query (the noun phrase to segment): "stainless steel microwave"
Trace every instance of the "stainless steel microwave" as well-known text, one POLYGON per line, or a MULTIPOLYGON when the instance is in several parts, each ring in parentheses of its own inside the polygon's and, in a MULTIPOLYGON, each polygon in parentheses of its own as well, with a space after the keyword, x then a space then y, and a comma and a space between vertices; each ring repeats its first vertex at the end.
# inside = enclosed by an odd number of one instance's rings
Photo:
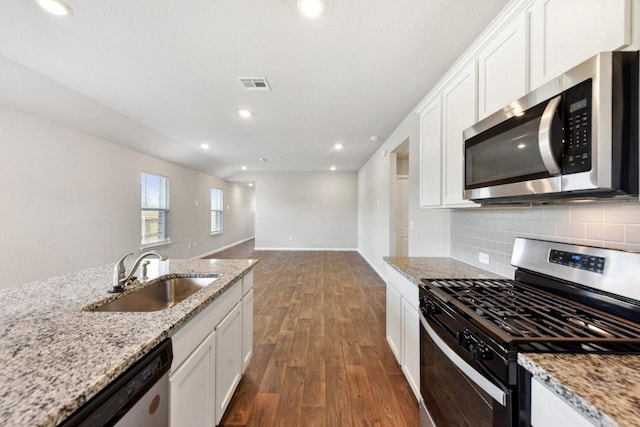
POLYGON ((518 202, 547 202, 554 199, 625 198, 637 197, 639 181, 638 171, 639 155, 638 147, 639 95, 638 52, 604 52, 593 57, 464 131, 464 198, 483 203, 518 202))

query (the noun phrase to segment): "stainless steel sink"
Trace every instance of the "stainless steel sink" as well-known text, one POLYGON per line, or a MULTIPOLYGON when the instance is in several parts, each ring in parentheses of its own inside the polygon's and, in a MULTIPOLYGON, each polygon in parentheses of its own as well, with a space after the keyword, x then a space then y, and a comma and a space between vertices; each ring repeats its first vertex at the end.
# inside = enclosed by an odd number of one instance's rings
POLYGON ((145 312, 165 310, 174 306, 196 292, 216 281, 221 276, 217 275, 213 275, 206 277, 183 277, 163 279, 125 295, 122 297, 89 310, 92 311, 131 312, 145 312))

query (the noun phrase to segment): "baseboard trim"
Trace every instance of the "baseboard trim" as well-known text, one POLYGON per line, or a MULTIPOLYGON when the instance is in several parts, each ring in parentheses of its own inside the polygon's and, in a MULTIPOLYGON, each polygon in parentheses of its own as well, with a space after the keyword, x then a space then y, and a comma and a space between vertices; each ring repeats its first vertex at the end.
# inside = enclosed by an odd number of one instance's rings
POLYGON ((255 238, 255 236, 253 236, 248 238, 240 240, 222 247, 218 248, 215 249, 200 255, 198 255, 190 259, 196 260, 194 259, 201 259, 222 251, 229 249, 233 247, 251 240, 255 238))
POLYGON ((357 252, 357 248, 308 248, 286 247, 255 247, 255 251, 342 251, 357 252))

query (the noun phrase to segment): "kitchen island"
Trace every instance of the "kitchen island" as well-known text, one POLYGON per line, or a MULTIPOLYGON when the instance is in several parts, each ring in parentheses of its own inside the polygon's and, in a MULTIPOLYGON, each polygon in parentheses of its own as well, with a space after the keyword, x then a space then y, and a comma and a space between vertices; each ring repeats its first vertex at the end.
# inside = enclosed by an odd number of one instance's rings
MULTIPOLYGON (((519 353, 517 363, 531 373, 534 380, 542 384, 593 425, 602 426, 637 426, 640 415, 638 400, 640 393, 640 357, 635 355, 559 354, 537 353, 519 353)), ((501 276, 449 258, 426 258, 411 257, 407 258, 385 258, 387 264, 414 285, 418 286, 422 278, 454 279, 473 278, 497 278, 501 276)))
POLYGON ((117 298, 106 292, 112 287, 113 263, 0 291, 1 310, 0 315, 0 385, 0 425, 23 426, 52 426, 57 425, 163 340, 171 336, 253 268, 257 260, 172 260, 162 261, 152 260, 148 268, 150 281, 159 276, 221 274, 219 279, 168 310, 152 312, 97 312, 85 311, 99 301, 117 298))

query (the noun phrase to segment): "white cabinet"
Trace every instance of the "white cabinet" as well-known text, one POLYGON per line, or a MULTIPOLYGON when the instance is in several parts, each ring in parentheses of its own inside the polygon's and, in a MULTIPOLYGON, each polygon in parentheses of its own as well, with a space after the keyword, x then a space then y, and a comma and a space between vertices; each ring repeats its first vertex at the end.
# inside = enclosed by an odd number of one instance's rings
POLYGON ((477 206, 472 202, 463 199, 464 183, 463 154, 464 146, 463 131, 476 122, 477 89, 476 62, 474 61, 456 73, 453 77, 444 87, 442 93, 443 115, 443 164, 444 168, 443 181, 443 205, 453 207, 477 206))
POLYGON ((480 52, 478 56, 478 119, 480 120, 499 110, 511 102, 525 95, 528 91, 528 21, 527 14, 523 12, 518 15, 504 28, 497 33, 494 37, 480 52))
POLYGON ((253 314, 253 273, 249 272, 220 295, 201 312, 180 328, 172 337, 173 352, 174 356, 169 376, 170 389, 169 418, 172 426, 215 426, 221 420, 252 354, 253 314))
POLYGON ((419 340, 420 328, 419 312, 413 301, 409 301, 407 298, 403 298, 402 305, 402 354, 403 356, 402 369, 412 389, 418 398, 420 386, 420 344, 419 340))
POLYGON ((242 311, 243 315, 242 324, 242 369, 245 370, 252 356, 253 352, 253 289, 251 289, 243 296, 242 303, 242 311))
POLYGON ((402 295, 392 284, 388 283, 387 288, 386 313, 386 320, 387 340, 391 349, 399 363, 401 362, 402 326, 402 295))
POLYGON ((215 330, 216 337, 215 374, 215 402, 216 424, 218 424, 224 413, 240 380, 242 369, 242 304, 238 303, 234 308, 220 323, 215 330))
POLYGON ((387 340, 408 382, 414 393, 416 399, 420 400, 420 388, 419 336, 418 293, 418 286, 404 277, 391 266, 387 266, 387 340))
POLYGON ((558 395, 550 390, 536 379, 532 379, 531 388, 531 427, 564 427, 568 426, 575 427, 592 427, 594 424, 575 410, 558 395))
POLYGON ((441 206, 442 202, 441 195, 442 178, 441 174, 442 156, 442 143, 441 134, 442 117, 440 96, 438 96, 428 103, 420 112, 420 153, 419 157, 420 161, 419 170, 420 176, 419 180, 420 186, 420 207, 434 207, 441 206))
POLYGON ((243 315, 242 322, 242 367, 243 373, 246 368, 253 354, 253 283, 253 271, 251 271, 243 277, 243 284, 242 311, 243 315))
POLYGON ((552 79, 567 70, 601 51, 617 50, 631 43, 631 9, 630 0, 536 0, 531 11, 531 46, 530 69, 531 87, 535 88, 552 79))
POLYGON ((215 386, 215 333, 211 332, 205 339, 182 364, 178 369, 172 372, 169 378, 170 390, 170 426, 210 426, 215 425, 215 405, 212 397, 215 386))

